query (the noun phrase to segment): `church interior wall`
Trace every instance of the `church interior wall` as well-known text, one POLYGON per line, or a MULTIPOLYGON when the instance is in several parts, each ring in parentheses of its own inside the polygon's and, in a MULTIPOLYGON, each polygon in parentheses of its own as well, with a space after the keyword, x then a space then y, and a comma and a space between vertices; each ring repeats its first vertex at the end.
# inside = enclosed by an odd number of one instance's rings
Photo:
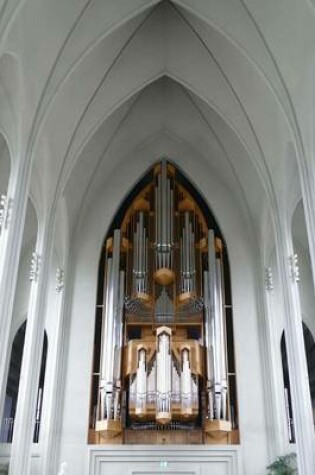
MULTIPOLYGON (((60 460, 65 460, 71 469, 79 473, 86 452, 87 424, 89 401, 89 383, 91 371, 97 277, 97 269, 101 245, 114 212, 122 198, 122 191, 130 189, 130 180, 136 181, 143 169, 142 159, 146 158, 146 163, 153 158, 139 157, 124 163, 124 174, 113 173, 102 192, 90 206, 82 220, 82 226, 76 236, 73 273, 70 278, 73 282, 73 293, 70 299, 71 309, 69 316, 69 346, 62 431, 60 460), (78 370, 82 376, 77 378, 78 370), (85 413, 86 417, 77 416, 85 413), (80 459, 78 452, 82 454, 80 459)), ((258 316, 255 280, 255 269, 256 265, 253 248, 242 217, 229 196, 228 190, 214 179, 201 162, 197 168, 192 158, 184 163, 179 163, 193 182, 199 182, 200 189, 220 223, 228 247, 230 259, 236 352, 236 362, 238 374, 238 383, 241 436, 244 462, 250 473, 260 473, 264 464, 267 443, 264 435, 264 405, 262 397, 263 383, 261 376, 261 356, 259 352, 258 316), (260 446, 260 454, 252 458, 253 447, 260 446), (249 378, 256 382, 249 388, 247 382, 249 378), (250 331, 251 339, 246 338, 245 328, 250 331)))
MULTIPOLYGON (((31 285, 28 277, 32 252, 41 245, 46 230, 50 239, 46 298, 41 307, 49 344, 44 402, 43 435, 52 447, 50 475, 55 475, 61 462, 66 461, 70 474, 83 475, 90 448, 87 439, 98 267, 102 244, 113 217, 130 188, 154 162, 165 157, 179 166, 204 197, 221 228, 228 247, 231 273, 241 441, 237 454, 241 458, 246 475, 262 475, 267 465, 276 455, 300 448, 288 444, 284 404, 280 342, 287 315, 292 319, 300 309, 303 320, 315 337, 314 292, 315 245, 314 150, 314 73, 314 2, 289 0, 265 3, 263 9, 257 2, 221 0, 127 1, 55 2, 52 9, 43 1, 15 2, 10 0, 4 3, 0 20, 0 193, 13 197, 13 233, 0 236, 5 252, 15 243, 11 261, 2 269, 4 254, 0 248, 0 273, 10 274, 13 261, 19 265, 10 324, 10 343, 27 314, 31 285), (297 292, 294 280, 286 283, 285 260, 294 248, 299 260, 300 278, 297 292), (65 296, 55 293, 57 268, 65 269, 65 296), (273 276, 273 292, 264 289, 265 270, 270 268, 273 276), (28 200, 22 243, 12 238, 21 235, 24 200, 28 200), (14 215, 15 203, 19 210, 19 219, 14 215), (294 299, 285 305, 291 293, 294 299)), ((48 458, 46 442, 32 447, 32 475, 42 475, 43 459, 48 458)), ((10 447, 0 444, 0 461, 9 459, 10 447)), ((11 303, 5 303, 4 316, 11 303)))

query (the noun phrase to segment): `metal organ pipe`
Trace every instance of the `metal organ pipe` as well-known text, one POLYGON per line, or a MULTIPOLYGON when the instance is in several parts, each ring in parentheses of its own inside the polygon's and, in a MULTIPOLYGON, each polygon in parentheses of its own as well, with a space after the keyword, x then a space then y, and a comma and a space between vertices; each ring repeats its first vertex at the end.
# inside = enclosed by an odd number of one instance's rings
POLYGON ((120 261, 120 230, 115 230, 113 241, 113 253, 112 258, 108 258, 107 265, 105 304, 105 315, 102 336, 102 341, 100 379, 101 406, 100 415, 101 419, 105 418, 110 420, 114 415, 113 399, 114 381, 114 366, 115 344, 115 328, 119 319, 118 310, 119 312, 119 293, 120 273, 119 269, 120 261))
POLYGON ((221 384, 221 394, 222 398, 221 403, 221 407, 222 419, 227 419, 227 371, 226 348, 226 342, 225 321, 223 309, 222 288, 222 276, 221 263, 220 259, 216 259, 216 297, 218 312, 218 335, 220 351, 220 362, 221 366, 220 370, 221 384))
POLYGON ((136 414, 140 414, 145 413, 146 405, 147 382, 146 361, 146 352, 144 349, 140 349, 138 353, 138 362, 137 377, 136 400, 136 414))
POLYGON ((157 420, 160 416, 163 423, 166 419, 170 420, 171 416, 170 398, 171 394, 171 366, 170 339, 170 335, 163 330, 158 336, 157 365, 157 420))
POLYGON ((171 189, 171 184, 170 180, 167 176, 167 164, 165 160, 161 163, 161 172, 158 176, 157 181, 157 186, 155 191, 156 221, 156 236, 157 262, 157 268, 171 268, 172 264, 173 227, 173 192, 171 189))
POLYGON ((147 293, 147 281, 148 259, 148 239, 146 235, 146 229, 144 226, 144 213, 140 211, 139 216, 139 220, 136 226, 136 230, 134 234, 134 240, 133 244, 134 248, 133 261, 133 273, 134 291, 137 295, 137 293, 147 293))
POLYGON ((191 392, 192 386, 191 372, 189 358, 189 352, 187 348, 182 351, 182 361, 181 384, 181 392, 182 408, 182 412, 186 413, 190 413, 192 408, 192 396, 191 392))
POLYGON ((214 232, 209 229, 208 236, 208 262, 209 270, 204 272, 204 293, 206 322, 207 367, 209 406, 209 418, 221 419, 227 419, 226 403, 227 401, 227 378, 226 355, 225 328, 225 324, 223 312, 221 264, 220 259, 216 259, 214 232))
POLYGON ((204 297, 205 319, 205 333, 206 355, 207 382, 208 404, 208 416, 210 420, 214 420, 214 385, 213 381, 214 377, 213 359, 214 339, 214 323, 211 317, 210 301, 209 290, 209 275, 208 271, 204 271, 204 297))
POLYGON ((182 293, 195 292, 195 242, 194 233, 192 229, 192 225, 189 219, 189 212, 185 212, 184 218, 184 222, 183 235, 181 241, 181 281, 182 279, 181 289, 182 293))

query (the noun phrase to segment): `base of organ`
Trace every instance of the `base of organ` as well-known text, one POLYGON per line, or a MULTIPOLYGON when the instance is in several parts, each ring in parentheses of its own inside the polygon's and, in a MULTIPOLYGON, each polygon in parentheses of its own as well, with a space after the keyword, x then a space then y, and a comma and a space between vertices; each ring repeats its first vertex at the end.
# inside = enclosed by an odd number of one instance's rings
POLYGON ((231 341, 231 305, 227 304, 224 273, 226 266, 223 240, 209 226, 197 203, 181 183, 175 167, 164 161, 154 167, 150 184, 147 180, 144 188, 130 205, 120 227, 111 231, 105 242, 103 263, 104 269, 102 297, 98 303, 89 438, 90 443, 113 444, 224 444, 239 443, 234 363, 227 345, 228 334, 231 341))
POLYGON ((103 434, 107 434, 110 436, 115 436, 121 433, 122 431, 122 427, 121 422, 117 420, 104 419, 96 422, 95 429, 96 432, 99 432, 103 434))

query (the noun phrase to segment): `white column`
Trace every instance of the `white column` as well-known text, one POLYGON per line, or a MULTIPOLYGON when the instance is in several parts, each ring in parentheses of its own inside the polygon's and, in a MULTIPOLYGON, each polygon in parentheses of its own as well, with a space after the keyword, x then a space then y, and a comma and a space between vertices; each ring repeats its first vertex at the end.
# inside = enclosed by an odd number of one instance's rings
POLYGON ((63 346, 64 338, 64 282, 64 270, 58 267, 56 277, 56 289, 57 295, 55 311, 56 331, 55 338, 50 349, 50 365, 49 365, 51 377, 49 381, 45 382, 45 390, 49 390, 49 394, 44 399, 48 401, 43 407, 43 422, 40 436, 40 440, 43 444, 42 458, 39 473, 47 475, 55 475, 57 472, 57 437, 58 423, 59 419, 57 414, 60 401, 60 373, 62 365, 64 350, 63 346))
POLYGON ((0 418, 3 413, 7 375, 10 355, 10 333, 14 299, 17 282, 19 264, 27 205, 30 175, 30 163, 26 159, 21 161, 20 167, 18 168, 17 173, 11 172, 7 195, 7 208, 5 211, 5 219, 1 225, 0 244, 0 346, 1 350, 0 367, 0 418))
POLYGON ((28 311, 26 331, 18 399, 13 438, 9 474, 12 475, 28 475, 30 471, 31 448, 33 436, 35 418, 36 400, 40 369, 44 335, 45 298, 50 257, 48 249, 47 241, 44 236, 38 240, 36 255, 34 253, 31 269, 30 277, 32 281, 28 311))
POLYGON ((279 270, 279 276, 282 285, 284 306, 284 322, 287 353, 291 390, 293 414, 295 426, 296 439, 299 475, 315 475, 315 437, 309 387, 309 383, 302 325, 301 309, 298 286, 298 270, 293 260, 294 253, 291 236, 288 232, 283 231, 286 227, 283 225, 277 238, 277 250, 279 270))
POLYGON ((311 265, 312 271, 314 290, 315 292, 315 168, 312 162, 310 167, 306 167, 305 164, 302 168, 301 166, 300 175, 303 199, 303 204, 305 221, 307 232, 311 265))
POLYGON ((268 437, 270 439, 269 450, 272 459, 284 453, 284 448, 288 442, 288 431, 286 425, 285 405, 282 378, 282 365, 280 349, 280 343, 276 329, 275 321, 277 320, 277 314, 275 310, 275 294, 272 267, 267 267, 265 270, 265 295, 266 311, 267 317, 265 321, 266 323, 265 343, 266 347, 265 354, 268 361, 268 368, 270 372, 269 381, 269 385, 266 389, 270 394, 268 400, 269 404, 268 411, 268 422, 270 427, 268 437))

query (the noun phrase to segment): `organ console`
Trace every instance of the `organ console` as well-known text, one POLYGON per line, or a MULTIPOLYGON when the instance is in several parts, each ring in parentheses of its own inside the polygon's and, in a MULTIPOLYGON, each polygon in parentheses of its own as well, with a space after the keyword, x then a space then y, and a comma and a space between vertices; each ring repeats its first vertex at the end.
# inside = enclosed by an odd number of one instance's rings
POLYGON ((104 278, 101 309, 95 337, 99 347, 95 354, 94 365, 97 369, 94 373, 90 430, 90 442, 146 443, 166 439, 152 438, 152 434, 174 434, 169 441, 177 443, 198 434, 194 440, 200 443, 235 443, 236 417, 235 374, 229 370, 229 359, 233 358, 227 344, 228 335, 225 299, 226 294, 224 270, 225 266, 224 243, 217 231, 211 228, 206 216, 173 165, 164 160, 153 168, 151 177, 130 203, 119 226, 113 228, 106 239, 102 267, 104 278))

